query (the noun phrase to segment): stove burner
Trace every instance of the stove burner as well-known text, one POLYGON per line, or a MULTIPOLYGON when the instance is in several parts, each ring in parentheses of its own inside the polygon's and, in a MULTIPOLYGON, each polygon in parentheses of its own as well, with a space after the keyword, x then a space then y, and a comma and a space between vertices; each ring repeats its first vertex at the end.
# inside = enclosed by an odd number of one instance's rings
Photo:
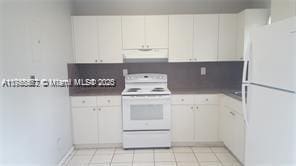
POLYGON ((128 92, 136 92, 142 89, 140 88, 131 88, 126 91, 128 92))
POLYGON ((151 91, 154 92, 161 92, 165 91, 164 88, 155 88, 151 91))

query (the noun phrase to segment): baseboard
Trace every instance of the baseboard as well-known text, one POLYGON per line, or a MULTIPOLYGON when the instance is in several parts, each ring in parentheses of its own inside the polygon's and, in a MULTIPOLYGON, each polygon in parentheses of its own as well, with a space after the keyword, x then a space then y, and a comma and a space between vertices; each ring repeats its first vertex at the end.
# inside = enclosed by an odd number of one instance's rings
POLYGON ((118 148, 122 147, 122 144, 120 143, 105 143, 103 144, 82 144, 84 145, 80 144, 76 144, 74 145, 75 149, 81 149, 96 148, 118 148))
POLYGON ((58 166, 62 166, 72 154, 74 150, 74 146, 72 146, 66 154, 60 161, 58 164, 58 166))
POLYGON ((205 147, 211 146, 214 147, 220 147, 224 146, 223 142, 172 142, 172 146, 178 147, 179 146, 190 146, 205 147))

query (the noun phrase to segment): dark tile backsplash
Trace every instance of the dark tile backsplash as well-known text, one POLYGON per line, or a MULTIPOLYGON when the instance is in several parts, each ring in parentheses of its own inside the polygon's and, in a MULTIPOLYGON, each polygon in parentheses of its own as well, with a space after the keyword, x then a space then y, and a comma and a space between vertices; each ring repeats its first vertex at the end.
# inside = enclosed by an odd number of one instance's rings
POLYGON ((70 88, 70 95, 74 95, 78 93, 120 93, 124 88, 124 78, 122 72, 123 69, 128 69, 128 74, 141 73, 160 73, 168 75, 168 86, 171 91, 203 90, 236 89, 240 89, 241 83, 243 62, 201 62, 199 63, 135 63, 113 64, 68 64, 69 78, 73 79, 76 78, 96 78, 94 79, 103 78, 112 78, 116 79, 117 86, 113 88, 104 88, 100 87, 92 88, 70 88), (200 68, 206 66, 207 74, 203 76, 200 73, 200 68))

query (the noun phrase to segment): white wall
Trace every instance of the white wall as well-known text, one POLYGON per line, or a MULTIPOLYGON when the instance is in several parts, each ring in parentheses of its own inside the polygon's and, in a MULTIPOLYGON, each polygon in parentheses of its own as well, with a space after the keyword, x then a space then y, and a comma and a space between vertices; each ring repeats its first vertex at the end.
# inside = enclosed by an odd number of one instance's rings
POLYGON ((252 0, 74 0, 74 14, 77 15, 107 15, 111 14, 117 15, 128 14, 179 14, 202 13, 236 13, 242 11, 243 9, 250 8, 252 4, 251 3, 252 0))
MULTIPOLYGON (((2 162, 3 158, 3 142, 2 138, 3 132, 2 134, 3 129, 2 127, 3 119, 2 119, 3 117, 2 112, 3 114, 2 103, 2 97, 3 93, 2 92, 2 88, 0 88, 0 163, 2 162)), ((3 20, 2 15, 3 8, 2 7, 2 0, 0 0, 0 81, 1 83, 3 70, 2 65, 3 61, 2 60, 2 42, 3 44, 2 39, 2 24, 3 20)))
MULTIPOLYGON (((3 44, 3 64, 5 69, 3 74, 5 78, 29 78, 30 75, 34 75, 38 78, 52 78, 67 79, 67 67, 66 63, 72 61, 71 34, 70 18, 71 10, 68 0, 4 0, 3 38, 5 42, 3 44), (40 39, 40 44, 33 48, 35 39, 40 39)), ((55 165, 65 154, 72 147, 71 126, 71 117, 69 103, 68 89, 62 88, 3 88, 3 107, 4 113, 3 117, 4 133, 1 135, 4 140, 4 162, 0 164, 7 165, 17 164, 18 165, 55 165)))

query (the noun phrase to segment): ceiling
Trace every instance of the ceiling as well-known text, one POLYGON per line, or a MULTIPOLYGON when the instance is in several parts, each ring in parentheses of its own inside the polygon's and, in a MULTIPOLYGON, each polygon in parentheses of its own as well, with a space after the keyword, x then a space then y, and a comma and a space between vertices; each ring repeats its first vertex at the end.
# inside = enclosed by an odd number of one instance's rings
POLYGON ((248 8, 269 7, 269 0, 73 0, 73 15, 118 15, 149 14, 180 14, 203 13, 233 13, 238 12, 244 9, 248 8))

